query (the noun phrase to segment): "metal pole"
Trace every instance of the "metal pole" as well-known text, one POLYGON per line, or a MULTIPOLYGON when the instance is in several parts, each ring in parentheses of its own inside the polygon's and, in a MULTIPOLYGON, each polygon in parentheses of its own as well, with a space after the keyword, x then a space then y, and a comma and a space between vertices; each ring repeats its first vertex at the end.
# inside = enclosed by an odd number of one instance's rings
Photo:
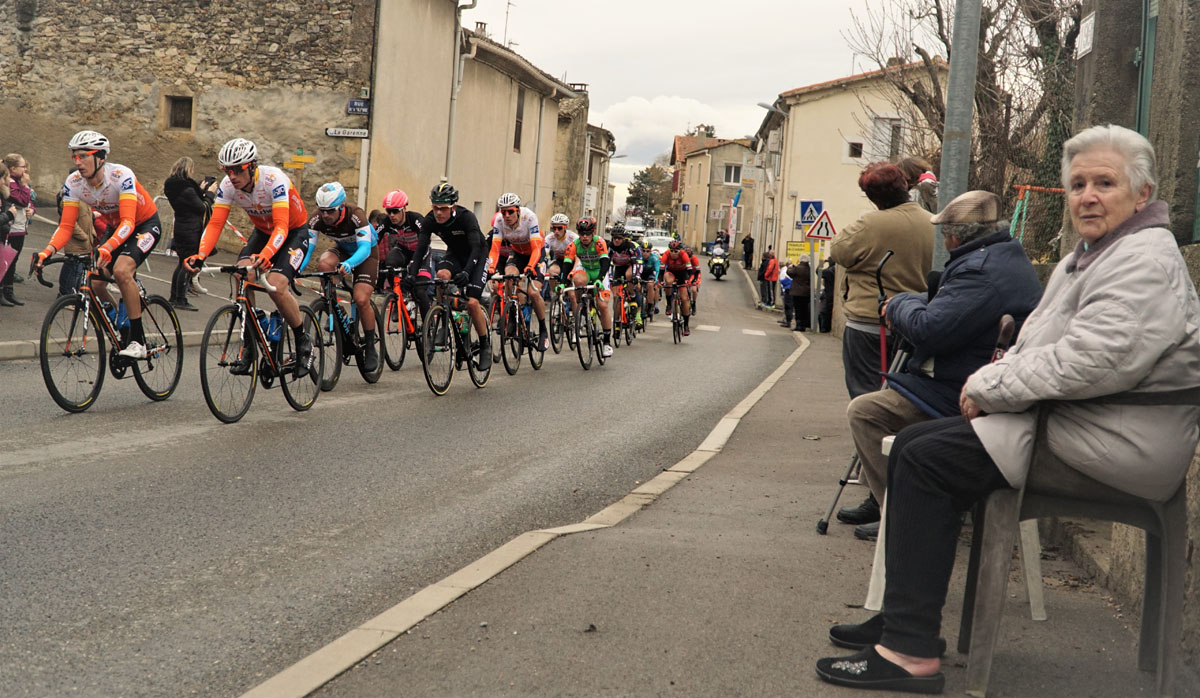
MULTIPOLYGON (((946 117, 943 140, 938 203, 939 210, 960 194, 967 190, 970 165, 974 95, 975 91, 981 10, 981 0, 957 0, 952 39, 952 50, 946 97, 946 117)), ((940 230, 935 233, 932 269, 943 269, 949 258, 940 230)))

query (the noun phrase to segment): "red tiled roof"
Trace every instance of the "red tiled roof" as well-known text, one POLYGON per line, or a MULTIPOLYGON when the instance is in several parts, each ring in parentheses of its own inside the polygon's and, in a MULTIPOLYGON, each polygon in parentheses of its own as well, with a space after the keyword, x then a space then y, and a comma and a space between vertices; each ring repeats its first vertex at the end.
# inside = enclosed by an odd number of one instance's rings
MULTIPOLYGON (((797 88, 781 93, 779 98, 785 98, 845 85, 855 82, 879 77, 890 71, 910 71, 924 67, 924 62, 917 61, 910 63, 875 70, 797 88)), ((932 62, 937 67, 948 69, 948 63, 939 57, 935 57, 932 62)))
POLYGON ((687 154, 719 143, 721 139, 697 136, 675 136, 672 152, 670 164, 674 164, 682 159, 687 154))

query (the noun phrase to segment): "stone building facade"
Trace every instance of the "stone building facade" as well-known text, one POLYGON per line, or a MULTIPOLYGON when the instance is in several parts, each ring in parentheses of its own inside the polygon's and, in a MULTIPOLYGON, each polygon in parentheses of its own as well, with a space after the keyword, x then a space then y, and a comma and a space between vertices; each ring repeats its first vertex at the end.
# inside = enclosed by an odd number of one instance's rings
MULTIPOLYGON (((754 158, 749 139, 726 140, 716 139, 714 143, 685 155, 681 163, 681 184, 679 232, 684 243, 698 250, 704 243, 714 240, 719 231, 729 229, 735 231, 740 230, 743 222, 754 218, 753 197, 746 193, 747 185, 743 183, 743 176, 749 177, 754 158), (731 216, 731 207, 734 201, 738 202, 731 216), (681 210, 686 203, 687 211, 681 210)), ((731 232, 731 240, 737 234, 731 232)))

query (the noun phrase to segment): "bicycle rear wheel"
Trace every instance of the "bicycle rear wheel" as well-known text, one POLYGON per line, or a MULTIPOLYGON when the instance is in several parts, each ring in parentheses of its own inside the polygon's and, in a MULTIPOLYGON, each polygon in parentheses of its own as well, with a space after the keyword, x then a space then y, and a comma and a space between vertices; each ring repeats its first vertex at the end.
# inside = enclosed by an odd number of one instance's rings
POLYGON ((50 395, 61 408, 69 412, 83 412, 97 399, 105 377, 106 359, 105 337, 80 297, 72 295, 59 298, 52 304, 45 317, 40 338, 39 357, 43 378, 50 395))
MULTIPOLYGON (((486 363, 486 368, 481 370, 478 365, 477 353, 474 349, 480 340, 472 319, 468 318, 468 323, 469 330, 466 336, 459 334, 459 341, 467 341, 468 345, 465 352, 469 357, 467 363, 469 376, 475 387, 482 388, 487 384, 490 374, 492 363, 486 363)), ((497 341, 497 338, 492 338, 497 341)))
POLYGON ((135 380, 145 396, 155 401, 165 400, 172 395, 178 385, 181 376, 183 355, 182 334, 174 309, 165 299, 157 295, 152 295, 144 299, 142 318, 146 342, 147 359, 133 363, 135 380))
POLYGON ((503 307, 503 302, 499 294, 493 294, 489 302, 488 315, 488 323, 491 334, 498 341, 492 344, 492 353, 493 363, 498 363, 502 361, 503 348, 501 342, 499 341, 502 336, 502 329, 501 324, 503 315, 502 311, 503 307))
POLYGON ((312 303, 311 308, 317 325, 321 330, 321 343, 317 342, 313 335, 314 352, 323 355, 314 361, 314 367, 319 363, 322 367, 321 374, 321 391, 330 391, 335 387, 339 380, 343 362, 343 346, 340 322, 334 310, 325 299, 321 298, 312 303))
POLYGON ((381 322, 378 326, 383 342, 383 357, 391 370, 396 371, 402 367, 407 352, 408 340, 406 317, 407 310, 399 304, 399 297, 394 293, 388 293, 382 314, 381 322))
POLYGON ((590 328, 589 335, 591 343, 594 345, 594 351, 598 364, 602 366, 607 360, 604 355, 603 348, 604 343, 603 338, 603 330, 599 315, 599 311, 594 308, 589 314, 590 318, 590 328))
POLYGON ((427 383, 434 394, 440 396, 445 394, 450 386, 455 368, 454 334, 455 330, 447 307, 443 305, 434 305, 429 311, 425 320, 422 339, 423 347, 423 370, 427 383))
MULTIPOLYGON (((637 311, 635 306, 627 306, 626 313, 627 321, 623 329, 625 344, 627 346, 631 345, 635 336, 635 324, 634 320, 637 311)), ((614 337, 614 344, 616 343, 614 337)))
POLYGON ((589 370, 592 366, 594 351, 594 344, 591 337, 592 331, 590 316, 590 304, 581 300, 577 306, 575 314, 575 326, 572 330, 576 337, 576 350, 583 370, 589 370))
POLYGON ((548 322, 548 328, 551 341, 551 348, 556 355, 561 352, 565 333, 562 305, 562 301, 556 293, 547 304, 548 322))
POLYGON ((230 304, 217 310, 207 323, 202 339, 200 353, 200 381, 206 404, 217 419, 225 423, 235 423, 243 417, 251 405, 257 383, 258 361, 253 335, 245 331, 237 305, 230 304))
POLYGON ((535 321, 535 317, 531 312, 531 317, 529 321, 524 323, 524 336, 530 340, 527 343, 531 366, 536 370, 540 370, 544 362, 545 355, 540 336, 540 330, 536 333, 531 329, 535 321))
POLYGON ((308 410, 315 402, 321 390, 323 363, 326 357, 323 352, 317 352, 316 347, 321 345, 323 340, 321 328, 317 325, 317 317, 311 308, 301 306, 302 322, 302 331, 308 333, 314 348, 314 364, 307 374, 297 377, 295 371, 297 360, 297 348, 295 344, 294 333, 288 329, 284 329, 281 334, 277 355, 280 365, 279 381, 286 400, 293 409, 299 411, 308 410))
POLYGON ((683 323, 678 295, 677 293, 672 302, 671 313, 671 317, 673 337, 673 344, 679 344, 682 340, 682 329, 683 323))
POLYGON ((515 300, 505 302, 499 324, 501 330, 496 339, 501 346, 502 358, 506 372, 510 375, 515 375, 519 370, 521 358, 524 348, 520 332, 520 309, 515 300))
POLYGON ((365 381, 370 384, 377 383, 382 374, 384 362, 384 352, 382 330, 382 315, 372 299, 370 303, 371 311, 375 316, 376 320, 375 346, 377 355, 376 367, 374 371, 366 372, 364 363, 366 348, 366 330, 362 322, 362 315, 359 316, 358 331, 360 343, 360 348, 356 358, 356 362, 359 371, 365 381))

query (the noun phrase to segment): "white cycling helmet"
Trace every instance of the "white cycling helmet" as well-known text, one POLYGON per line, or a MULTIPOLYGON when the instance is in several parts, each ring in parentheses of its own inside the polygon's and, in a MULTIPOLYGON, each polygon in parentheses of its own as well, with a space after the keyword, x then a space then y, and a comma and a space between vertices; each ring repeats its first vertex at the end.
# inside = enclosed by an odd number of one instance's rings
POLYGON ((345 203, 346 195, 344 188, 339 182, 331 182, 323 185, 316 192, 315 198, 318 208, 323 209, 334 209, 339 208, 345 203))
POLYGON ((256 162, 258 158, 256 146, 253 142, 243 138, 235 138, 223 145, 218 154, 217 158, 221 166, 229 167, 256 162))
POLYGON ((549 223, 553 226, 568 226, 570 223, 568 216, 562 213, 556 213, 551 218, 549 223))
POLYGON ((75 134, 69 141, 68 146, 70 150, 97 150, 104 151, 106 156, 110 149, 110 144, 108 139, 98 132, 91 130, 84 130, 75 134))
POLYGON ((502 207, 512 207, 521 205, 521 199, 516 193, 505 193, 500 196, 497 202, 498 206, 502 207))

